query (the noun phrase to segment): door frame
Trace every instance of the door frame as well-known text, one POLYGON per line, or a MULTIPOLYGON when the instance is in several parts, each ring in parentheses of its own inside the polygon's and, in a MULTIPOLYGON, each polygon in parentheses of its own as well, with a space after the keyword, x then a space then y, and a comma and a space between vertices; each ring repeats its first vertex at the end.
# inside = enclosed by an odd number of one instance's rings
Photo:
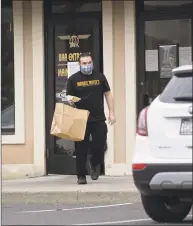
MULTIPOLYGON (((51 154, 50 147, 54 147, 55 143, 55 139, 50 137, 50 122, 53 116, 54 109, 55 103, 55 77, 52 75, 55 70, 54 65, 55 64, 49 65, 50 60, 54 62, 55 53, 54 55, 54 37, 51 38, 48 36, 49 32, 54 35, 53 27, 55 23, 59 25, 63 23, 62 21, 69 20, 75 18, 79 18, 83 19, 89 17, 95 20, 94 36, 98 35, 100 39, 98 43, 100 46, 94 45, 94 53, 93 58, 95 62, 96 67, 103 71, 103 63, 102 65, 103 59, 103 51, 99 52, 100 48, 102 51, 102 34, 101 32, 102 28, 101 23, 102 25, 102 12, 94 12, 74 13, 56 14, 52 14, 50 5, 45 3, 47 1, 44 1, 44 22, 45 20, 44 27, 45 37, 44 41, 45 55, 45 94, 49 94, 45 96, 46 120, 45 124, 46 124, 45 128, 46 140, 46 174, 50 173, 49 165, 50 157, 55 157, 50 155, 51 154), (53 54, 47 54, 51 52, 53 54)), ((59 154, 58 158, 61 156, 59 154)))
MULTIPOLYGON (((193 39, 193 19, 192 12, 191 8, 190 8, 186 10, 182 9, 182 10, 177 9, 161 11, 144 12, 144 1, 138 0, 135 1, 136 15, 136 59, 137 65, 139 65, 136 69, 136 81, 137 91, 136 95, 137 105, 137 116, 141 110, 145 107, 146 97, 145 95, 147 91, 145 87, 145 83, 146 79, 145 74, 145 21, 164 20, 171 19, 191 19, 192 23, 192 41, 193 39)), ((193 55, 193 47, 192 49, 192 57, 193 55)))

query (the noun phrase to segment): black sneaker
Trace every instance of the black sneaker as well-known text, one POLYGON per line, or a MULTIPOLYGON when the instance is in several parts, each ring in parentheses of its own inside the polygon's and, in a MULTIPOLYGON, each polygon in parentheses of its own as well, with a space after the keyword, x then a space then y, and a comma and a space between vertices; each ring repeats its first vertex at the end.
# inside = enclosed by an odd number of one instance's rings
POLYGON ((87 182, 86 177, 82 176, 79 176, 78 179, 77 183, 80 184, 87 184, 87 182))
POLYGON ((91 162, 90 165, 90 175, 92 180, 98 180, 100 172, 99 174, 99 165, 95 166, 92 166, 91 162))

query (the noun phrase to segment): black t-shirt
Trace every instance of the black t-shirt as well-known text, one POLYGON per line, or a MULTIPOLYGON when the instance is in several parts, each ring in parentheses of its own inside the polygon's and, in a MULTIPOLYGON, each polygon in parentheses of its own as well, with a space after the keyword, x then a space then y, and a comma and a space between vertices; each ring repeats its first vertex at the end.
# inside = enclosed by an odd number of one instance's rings
POLYGON ((88 121, 89 122, 101 121, 105 121, 106 120, 104 110, 104 93, 110 91, 110 88, 106 78, 104 74, 103 74, 99 72, 92 71, 94 72, 90 75, 85 75, 79 71, 71 76, 68 80, 67 85, 67 95, 77 96, 77 97, 81 98, 81 101, 77 102, 76 105, 77 108, 82 109, 89 110, 90 114, 88 121))

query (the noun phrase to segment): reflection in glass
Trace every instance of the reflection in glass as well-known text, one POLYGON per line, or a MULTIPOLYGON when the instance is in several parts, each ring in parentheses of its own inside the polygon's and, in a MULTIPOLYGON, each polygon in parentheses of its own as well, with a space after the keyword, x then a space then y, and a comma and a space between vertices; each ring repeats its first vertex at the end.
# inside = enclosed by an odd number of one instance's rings
POLYGON ((75 151, 75 147, 74 142, 67 140, 62 139, 60 138, 56 138, 56 144, 57 154, 65 154, 69 156, 73 156, 75 151))
POLYGON ((1 80, 1 110, 2 108, 1 117, 1 130, 3 135, 10 135, 15 133, 15 119, 14 86, 14 50, 13 19, 13 12, 12 1, 10 1, 4 0, 3 2, 2 0, 1 21, 1 31, 2 37, 1 35, 2 40, 1 51, 1 75, 2 73, 1 80))
POLYGON ((75 1, 67 1, 63 2, 55 0, 52 3, 52 13, 57 14, 61 13, 74 12, 100 12, 102 8, 102 6, 101 1, 97 0, 89 1, 84 0, 84 1, 77 0, 75 1))
POLYGON ((166 20, 146 21, 145 24, 145 44, 146 50, 149 49, 157 49, 159 44, 163 45, 172 44, 180 44, 180 47, 191 47, 192 43, 191 34, 191 19, 176 19, 174 20, 166 20))
POLYGON ((169 1, 159 0, 156 1, 152 0, 148 0, 144 1, 144 10, 148 12, 149 11, 162 11, 178 9, 183 10, 191 9, 193 2, 192 0, 167 0, 169 1))
POLYGON ((192 60, 192 38, 191 19, 173 19, 171 20, 163 20, 145 21, 145 59, 146 73, 145 71, 146 79, 146 90, 148 91, 148 95, 153 99, 162 92, 165 87, 170 79, 171 78, 161 78, 158 69, 158 45, 164 45, 179 44, 179 65, 191 64, 192 60))

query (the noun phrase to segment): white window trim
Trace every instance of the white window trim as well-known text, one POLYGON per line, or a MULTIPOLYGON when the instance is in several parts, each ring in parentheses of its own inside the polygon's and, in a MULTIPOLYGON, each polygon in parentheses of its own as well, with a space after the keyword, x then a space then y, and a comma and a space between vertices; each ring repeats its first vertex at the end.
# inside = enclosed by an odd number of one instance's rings
MULTIPOLYGON (((125 79, 126 101, 126 125, 125 129, 126 135, 130 139, 126 139, 126 163, 119 164, 114 162, 114 127, 109 126, 108 141, 108 150, 105 156, 105 175, 111 176, 115 176, 132 175, 132 151, 134 146, 136 130, 136 77, 135 42, 135 14, 134 16, 135 8, 135 1, 133 0, 131 1, 124 1, 125 41, 125 79)), ((104 72, 110 84, 113 92, 113 87, 114 83, 113 78, 113 11, 112 13, 113 8, 112 1, 103 1, 103 52, 104 72)), ((107 107, 105 105, 105 112, 108 113, 107 107)))
MULTIPOLYGON (((110 85, 112 93, 113 93, 113 85, 114 87, 113 80, 113 14, 112 9, 113 11, 112 1, 102 1, 102 10, 103 16, 102 14, 103 20, 103 57, 104 73, 110 85)), ((114 159, 114 126, 109 126, 108 124, 108 133, 107 140, 108 150, 105 154, 105 175, 112 175, 113 173, 114 159)), ((108 115, 108 109, 106 103, 105 105, 105 113, 107 117, 108 115)))
POLYGON ((24 63, 23 42, 23 6, 22 1, 13 1, 13 13, 14 35, 14 79, 15 111, 15 134, 13 135, 2 135, 2 144, 24 144, 25 140, 24 111, 24 63))
POLYGON ((32 30, 33 62, 33 106, 34 128, 34 161, 35 171, 36 175, 45 175, 46 164, 45 155, 45 150, 46 146, 45 139, 46 141, 45 126, 45 95, 44 72, 44 42, 44 19, 43 1, 32 1, 32 30))
POLYGON ((135 31, 135 1, 133 0, 131 1, 124 1, 124 10, 125 32, 125 79, 126 101, 126 138, 130 138, 126 140, 126 154, 127 170, 127 174, 131 175, 132 173, 132 162, 133 150, 135 142, 136 128, 136 64, 135 31))

